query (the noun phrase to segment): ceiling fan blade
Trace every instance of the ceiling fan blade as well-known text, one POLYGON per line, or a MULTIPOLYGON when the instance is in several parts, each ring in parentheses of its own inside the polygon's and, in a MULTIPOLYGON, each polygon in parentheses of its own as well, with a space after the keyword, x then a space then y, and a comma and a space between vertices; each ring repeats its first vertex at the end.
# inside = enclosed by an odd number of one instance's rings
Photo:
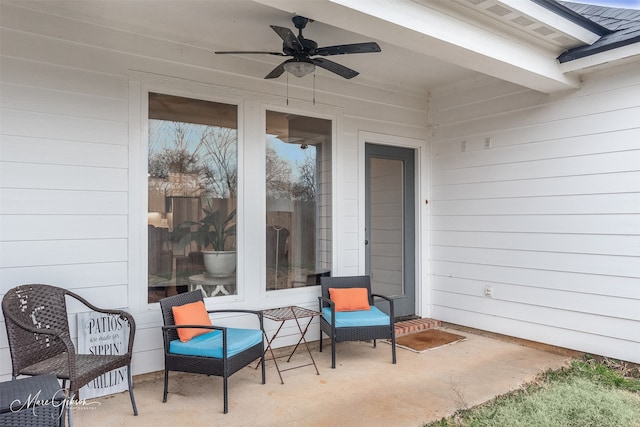
POLYGON ((360 43, 322 47, 316 49, 314 54, 324 56, 345 54, 364 53, 368 53, 381 52, 381 49, 377 43, 373 42, 368 42, 364 43, 360 43))
POLYGON ((266 77, 265 75, 265 79, 271 79, 276 78, 280 76, 284 73, 285 69, 284 68, 284 64, 288 61, 285 61, 272 70, 266 77))
POLYGON ((286 56, 284 53, 280 52, 274 52, 254 51, 216 51, 215 54, 264 54, 280 56, 286 56))
POLYGON ((295 35, 289 28, 271 25, 270 27, 275 31, 284 42, 287 47, 297 52, 303 52, 303 47, 299 39, 295 35))
POLYGON ((358 72, 349 68, 329 60, 321 58, 315 58, 309 60, 320 67, 337 74, 347 79, 351 79, 359 74, 358 72))

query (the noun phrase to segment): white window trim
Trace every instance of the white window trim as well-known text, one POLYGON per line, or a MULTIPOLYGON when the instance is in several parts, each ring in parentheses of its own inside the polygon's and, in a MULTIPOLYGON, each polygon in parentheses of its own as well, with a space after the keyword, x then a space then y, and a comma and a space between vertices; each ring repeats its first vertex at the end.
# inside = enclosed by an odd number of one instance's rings
MULTIPOLYGON (((158 76, 145 76, 142 81, 130 80, 129 107, 130 138, 129 145, 129 254, 128 258, 129 294, 130 301, 137 301, 140 312, 155 311, 159 308, 159 303, 148 303, 148 244, 146 215, 148 210, 148 177, 146 173, 148 166, 148 97, 150 92, 236 105, 238 109, 238 170, 243 171, 243 146, 244 142, 243 99, 231 96, 228 90, 221 90, 217 87, 178 79, 161 78, 159 82, 158 76)), ((243 284, 243 244, 239 238, 237 244, 237 286, 235 295, 216 297, 216 305, 239 302, 245 300, 245 290, 243 284)), ((244 174, 238 173, 238 211, 240 215, 244 212, 244 174)), ((243 224, 238 221, 238 235, 244 236, 243 224)))
POLYGON ((426 202, 431 198, 429 192, 430 184, 430 147, 427 141, 423 140, 363 131, 358 131, 358 181, 358 222, 363 225, 358 232, 358 239, 361 244, 359 255, 360 274, 365 274, 365 250, 364 246, 365 236, 364 226, 366 213, 365 198, 366 194, 365 183, 366 158, 365 153, 365 144, 369 143, 413 149, 416 151, 416 158, 415 173, 416 177, 415 188, 415 205, 416 233, 415 252, 416 256, 415 275, 415 284, 416 314, 422 317, 430 317, 430 254, 430 225, 429 206, 426 202))
MULTIPOLYGON (((335 269, 338 264, 337 231, 338 206, 336 206, 336 200, 340 200, 337 194, 339 190, 337 184, 339 167, 337 154, 340 150, 340 138, 342 126, 342 112, 340 108, 322 105, 296 105, 295 108, 265 103, 261 105, 261 141, 266 141, 266 111, 302 115, 314 118, 330 120, 332 124, 331 147, 331 184, 332 200, 331 204, 332 210, 331 220, 332 228, 331 232, 332 248, 331 273, 335 276, 335 269)), ((271 305, 277 304, 283 306, 297 303, 302 300, 315 299, 319 292, 316 286, 311 286, 278 290, 266 291, 266 257, 262 256, 260 260, 260 299, 269 301, 271 305)), ((260 199, 262 216, 260 224, 264 228, 264 220, 266 213, 266 187, 262 185, 260 199)), ((264 249, 266 245, 266 237, 263 229, 258 244, 264 249)), ((261 154, 262 167, 264 168, 265 147, 262 143, 261 154)))

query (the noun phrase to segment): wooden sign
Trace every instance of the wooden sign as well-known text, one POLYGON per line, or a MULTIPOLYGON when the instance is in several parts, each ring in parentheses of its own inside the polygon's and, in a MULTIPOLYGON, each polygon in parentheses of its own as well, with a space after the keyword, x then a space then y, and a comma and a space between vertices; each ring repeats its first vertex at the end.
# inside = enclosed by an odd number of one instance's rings
MULTIPOLYGON (((127 350, 129 328, 127 322, 118 316, 95 312, 87 312, 77 314, 78 328, 78 354, 112 355, 125 354, 127 350)), ((127 371, 125 366, 97 377, 79 390, 80 398, 85 399, 112 394, 128 390, 127 371)))

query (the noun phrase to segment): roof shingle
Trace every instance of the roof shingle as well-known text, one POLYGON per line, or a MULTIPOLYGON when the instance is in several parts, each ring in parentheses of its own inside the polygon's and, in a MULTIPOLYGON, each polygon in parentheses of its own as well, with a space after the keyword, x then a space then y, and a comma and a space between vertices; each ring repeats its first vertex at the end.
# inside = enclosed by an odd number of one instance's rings
POLYGON ((607 7, 564 1, 558 1, 557 3, 608 30, 608 33, 601 36, 599 40, 592 44, 571 49, 565 52, 558 57, 559 62, 562 63, 631 44, 640 42, 640 10, 607 7))

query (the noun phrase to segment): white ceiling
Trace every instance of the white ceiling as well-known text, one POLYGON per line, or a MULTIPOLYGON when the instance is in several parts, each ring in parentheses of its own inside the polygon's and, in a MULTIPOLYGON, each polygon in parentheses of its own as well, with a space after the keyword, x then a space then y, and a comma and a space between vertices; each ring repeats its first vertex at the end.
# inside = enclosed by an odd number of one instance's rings
MULTIPOLYGON (((427 48, 419 46, 422 35, 418 33, 407 42, 413 44, 406 46, 394 39, 393 33, 402 28, 395 25, 381 31, 379 40, 374 37, 378 20, 362 15, 347 19, 346 15, 338 16, 341 6, 325 0, 284 1, 274 0, 101 0, 16 0, 13 4, 79 20, 88 21, 131 32, 180 42, 209 50, 213 61, 225 68, 238 64, 245 74, 261 79, 286 58, 269 55, 214 55, 216 50, 236 50, 281 51, 283 42, 268 25, 286 26, 297 32, 290 20, 300 8, 301 13, 322 7, 325 23, 318 20, 309 23, 303 34, 322 46, 373 41, 379 42, 382 53, 333 56, 332 60, 361 72, 356 78, 362 83, 413 91, 425 91, 438 86, 477 75, 472 66, 460 66, 464 61, 455 61, 455 51, 447 53, 436 50, 423 52, 427 48), (366 36, 350 31, 355 28, 366 36)), ((496 25, 496 29, 518 37, 527 44, 539 50, 558 51, 564 48, 557 43, 545 45, 542 35, 527 29, 514 28, 512 17, 494 16, 485 9, 496 5, 497 0, 417 0, 407 2, 424 8, 426 4, 459 18, 461 13, 470 21, 474 19, 486 26, 496 25), (511 21, 508 30, 500 21, 511 21)), ((323 78, 340 78, 325 70, 319 70, 323 78)), ((575 39, 569 38, 566 43, 576 43, 575 39)))

